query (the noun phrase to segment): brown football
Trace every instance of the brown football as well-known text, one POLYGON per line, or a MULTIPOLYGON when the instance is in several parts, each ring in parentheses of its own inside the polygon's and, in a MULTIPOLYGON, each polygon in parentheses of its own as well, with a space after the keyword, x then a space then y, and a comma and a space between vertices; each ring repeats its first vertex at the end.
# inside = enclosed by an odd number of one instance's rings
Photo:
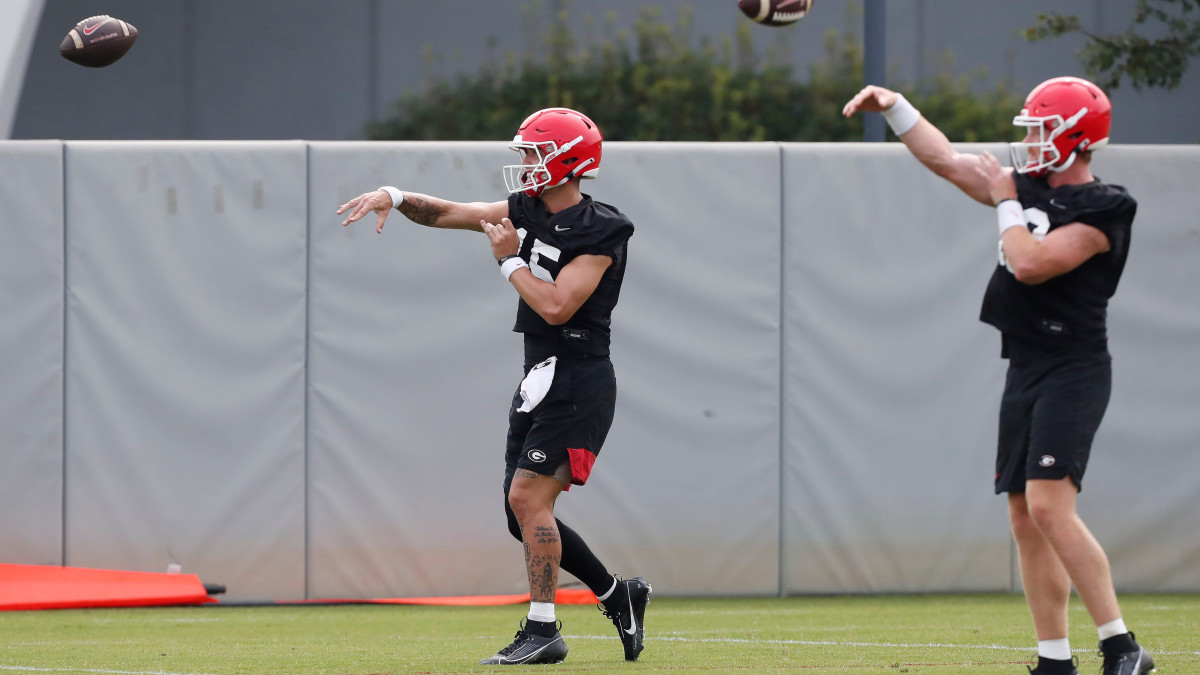
POLYGON ((107 15, 98 15, 82 20, 73 27, 60 44, 59 49, 61 55, 76 64, 96 68, 108 66, 122 57, 130 48, 136 40, 138 35, 137 29, 131 24, 107 15))
POLYGON ((813 0, 739 0, 738 5, 742 12, 751 19, 763 25, 780 26, 792 24, 802 18, 811 8, 813 0))

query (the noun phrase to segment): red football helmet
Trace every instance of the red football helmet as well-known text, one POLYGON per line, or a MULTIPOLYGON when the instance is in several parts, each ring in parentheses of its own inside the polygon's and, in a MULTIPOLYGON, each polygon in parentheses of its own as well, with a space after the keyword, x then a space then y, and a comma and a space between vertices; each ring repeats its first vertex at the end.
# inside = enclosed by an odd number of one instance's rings
POLYGON ((1107 145, 1111 123, 1111 103, 1103 91, 1091 82, 1076 77, 1058 77, 1043 82, 1033 89, 1025 101, 1024 110, 1012 120, 1015 126, 1037 130, 1037 142, 1024 141, 1009 144, 1012 162, 1017 172, 1040 176, 1049 171, 1060 172, 1070 167, 1080 152, 1100 149, 1107 145))
POLYGON ((602 136, 597 126, 585 115, 567 108, 547 108, 534 113, 523 122, 509 147, 521 154, 523 161, 527 152, 536 153, 537 162, 503 166, 505 183, 510 192, 524 191, 528 196, 537 197, 547 188, 562 185, 575 178, 594 178, 598 172, 602 153, 602 136))

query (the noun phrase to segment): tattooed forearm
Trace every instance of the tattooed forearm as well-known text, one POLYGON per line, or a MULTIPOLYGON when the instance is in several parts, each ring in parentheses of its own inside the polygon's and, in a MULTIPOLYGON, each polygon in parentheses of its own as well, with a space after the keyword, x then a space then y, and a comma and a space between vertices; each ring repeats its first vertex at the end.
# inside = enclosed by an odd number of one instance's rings
POLYGON ((433 226, 446 211, 446 207, 432 203, 426 196, 406 192, 398 210, 413 222, 427 226, 433 226))
POLYGON ((559 533, 555 527, 537 526, 534 529, 534 535, 535 539, 538 544, 556 544, 560 543, 559 533))

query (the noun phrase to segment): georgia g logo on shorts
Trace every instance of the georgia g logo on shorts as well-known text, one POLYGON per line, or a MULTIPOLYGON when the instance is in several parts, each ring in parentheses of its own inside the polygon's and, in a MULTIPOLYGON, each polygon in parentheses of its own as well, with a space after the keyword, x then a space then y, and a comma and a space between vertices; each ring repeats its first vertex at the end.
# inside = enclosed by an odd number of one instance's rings
POLYGON ((1040 466, 1045 467, 1049 467, 1054 465, 1056 461, 1055 457, 1048 455, 1043 455, 1038 462, 1040 466))
POLYGON ((541 463, 547 460, 547 456, 543 451, 536 449, 532 449, 527 452, 527 456, 529 460, 537 463, 541 463))

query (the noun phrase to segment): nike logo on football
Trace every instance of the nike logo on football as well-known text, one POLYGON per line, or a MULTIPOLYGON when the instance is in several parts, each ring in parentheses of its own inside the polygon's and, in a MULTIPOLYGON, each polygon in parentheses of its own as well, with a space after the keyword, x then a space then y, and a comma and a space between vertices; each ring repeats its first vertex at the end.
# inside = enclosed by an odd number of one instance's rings
POLYGON ((629 605, 629 613, 631 624, 629 629, 623 629, 625 633, 631 635, 635 634, 637 627, 637 623, 632 606, 632 601, 631 597, 627 598, 629 605))
POLYGON ((798 2, 802 2, 802 0, 785 0, 779 3, 776 7, 777 11, 778 10, 796 3, 798 2))
POLYGON ((98 23, 89 28, 84 26, 84 35, 90 35, 110 20, 106 18, 98 23))
POLYGON ((571 229, 570 227, 564 227, 557 225, 553 228, 557 232, 562 232, 567 231, 571 229))

